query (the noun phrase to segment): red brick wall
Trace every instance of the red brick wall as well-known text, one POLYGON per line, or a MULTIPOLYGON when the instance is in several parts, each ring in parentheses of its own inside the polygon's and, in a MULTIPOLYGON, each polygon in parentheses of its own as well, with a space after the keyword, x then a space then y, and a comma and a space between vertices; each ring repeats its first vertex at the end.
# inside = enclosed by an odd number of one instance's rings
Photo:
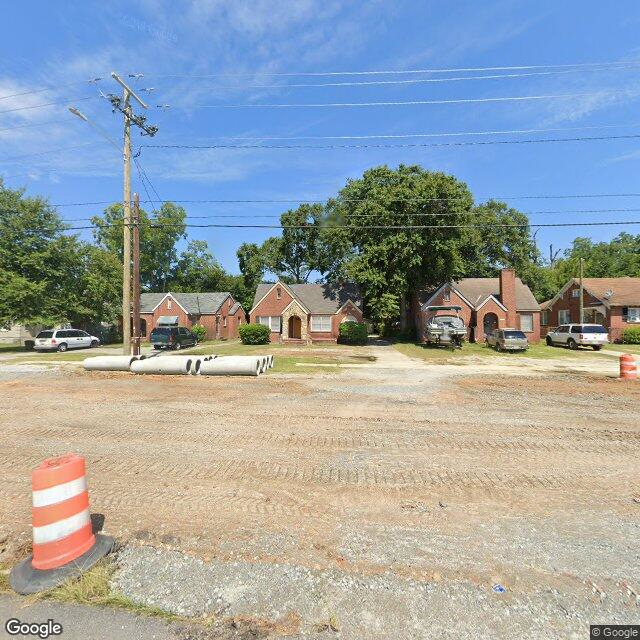
MULTIPOLYGON (((579 284, 575 283, 564 292, 563 297, 558 299, 548 310, 548 317, 547 324, 542 327, 541 334, 544 336, 553 328, 561 324, 559 320, 559 310, 570 310, 570 315, 569 322, 577 324, 580 320, 580 301, 579 297, 573 297, 572 290, 579 290, 579 284)), ((615 340, 621 332, 622 320, 621 309, 618 309, 619 320, 612 320, 611 315, 612 310, 608 310, 604 322, 604 326, 611 332, 610 339, 615 340)), ((583 299, 584 307, 602 305, 601 301, 593 296, 585 290, 583 299)))
POLYGON ((495 314, 497 316, 498 324, 498 328, 502 328, 510 326, 515 327, 515 325, 509 325, 508 314, 494 299, 491 299, 478 310, 474 313, 472 333, 472 340, 476 342, 482 342, 485 340, 484 325, 485 316, 491 313, 495 314))
POLYGON ((515 270, 506 268, 501 270, 499 278, 500 284, 500 300, 503 306, 507 308, 506 321, 507 326, 512 327, 517 327, 517 321, 516 293, 515 284, 515 270))
POLYGON ((207 331, 206 339, 229 338, 238 338, 238 319, 243 319, 244 314, 241 307, 234 316, 229 317, 227 321, 227 327, 224 327, 224 318, 228 316, 229 309, 236 303, 231 295, 223 304, 218 314, 189 315, 180 307, 175 299, 171 298, 171 308, 168 307, 170 298, 166 298, 152 314, 141 314, 141 319, 146 320, 146 332, 142 336, 148 338, 152 330, 157 324, 159 317, 165 315, 178 316, 178 325, 191 328, 196 324, 202 325, 207 331))
MULTIPOLYGON (((434 299, 429 301, 429 306, 457 305, 463 307, 459 314, 466 326, 470 327, 472 323, 472 311, 468 304, 454 291, 451 291, 448 286, 443 288, 434 299), (449 300, 444 299, 449 294, 449 300)), ((425 330, 425 314, 419 310, 420 308, 416 301, 415 306, 416 310, 416 330, 417 340, 423 343, 426 341, 425 330)), ((471 334, 468 330, 468 337, 471 338, 471 334)))
MULTIPOLYGON (((274 286, 265 297, 252 311, 250 315, 250 323, 257 323, 258 316, 280 316, 286 307, 290 304, 293 299, 285 287, 281 287, 281 298, 277 299, 277 286, 274 286)), ((280 340, 280 333, 276 332, 271 332, 271 342, 276 342, 280 340)))
MULTIPOLYGON (((355 317, 357 322, 362 322, 363 317, 361 312, 358 308, 351 304, 347 304, 340 312, 332 315, 331 324, 331 332, 311 332, 311 316, 309 316, 308 325, 308 335, 312 341, 336 341, 339 336, 339 329, 340 325, 348 315, 355 317)), ((329 315, 327 314, 312 314, 315 315, 329 315)))

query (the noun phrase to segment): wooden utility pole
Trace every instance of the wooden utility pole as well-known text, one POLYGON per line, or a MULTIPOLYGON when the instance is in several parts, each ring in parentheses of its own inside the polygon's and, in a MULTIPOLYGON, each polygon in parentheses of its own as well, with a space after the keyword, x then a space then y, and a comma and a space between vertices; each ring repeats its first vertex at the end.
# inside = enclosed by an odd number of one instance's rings
POLYGON ((584 266, 584 259, 580 257, 579 266, 579 279, 580 289, 579 293, 580 297, 579 312, 580 324, 584 323, 584 288, 583 284, 584 266))
POLYGON ((133 222, 133 284, 132 288, 133 334, 133 355, 140 355, 141 338, 140 329, 140 257, 139 234, 140 215, 139 202, 139 195, 135 192, 134 197, 133 222))
POLYGON ((123 206, 123 281, 122 320, 123 342, 123 353, 128 356, 131 352, 131 136, 131 123, 134 118, 130 102, 132 97, 146 110, 147 106, 136 94, 116 73, 112 72, 111 77, 122 86, 124 93, 120 110, 124 116, 124 183, 123 206))

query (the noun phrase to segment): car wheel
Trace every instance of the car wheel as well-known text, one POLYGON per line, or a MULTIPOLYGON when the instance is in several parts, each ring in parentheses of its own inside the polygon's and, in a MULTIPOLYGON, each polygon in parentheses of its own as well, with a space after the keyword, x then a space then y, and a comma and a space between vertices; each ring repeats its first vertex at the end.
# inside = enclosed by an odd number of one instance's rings
POLYGON ((98 347, 99 343, 97 340, 93 340, 95 341, 92 341, 90 346, 91 348, 95 348, 98 347))
POLYGON ((554 346, 554 344, 551 338, 547 336, 546 338, 546 342, 547 346, 554 346))
POLYGON ((160 350, 161 348, 161 346, 157 345, 153 345, 153 348, 156 350, 160 350))
POLYGON ((60 352, 66 352, 68 348, 67 344, 63 343, 59 345, 58 344, 57 351, 60 352))
POLYGON ((196 347, 198 344, 198 340, 195 340, 193 344, 193 347, 196 347))
POLYGON ((568 347, 573 350, 577 350, 578 349, 578 345, 575 340, 571 339, 569 339, 567 343, 568 347))
POLYGON ((502 348, 500 344, 496 343, 495 348, 495 349, 497 352, 501 352, 502 350, 502 348))
POLYGON ((180 350, 181 348, 181 343, 179 342, 177 342, 175 346, 175 350, 180 350))
POLYGON ((594 351, 600 351, 602 349, 602 345, 593 345, 592 347, 594 351))

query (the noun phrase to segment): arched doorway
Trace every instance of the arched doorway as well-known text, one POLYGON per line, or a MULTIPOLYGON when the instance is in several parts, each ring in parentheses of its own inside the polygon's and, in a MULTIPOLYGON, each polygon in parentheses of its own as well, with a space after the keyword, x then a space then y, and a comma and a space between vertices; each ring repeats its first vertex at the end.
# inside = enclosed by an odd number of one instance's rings
POLYGON ((299 316, 294 316, 289 317, 288 324, 288 337, 295 339, 301 339, 301 320, 299 316))
POLYGON ((496 314, 492 312, 488 312, 484 317, 483 322, 483 329, 484 335, 491 333, 494 329, 498 328, 498 318, 496 314))

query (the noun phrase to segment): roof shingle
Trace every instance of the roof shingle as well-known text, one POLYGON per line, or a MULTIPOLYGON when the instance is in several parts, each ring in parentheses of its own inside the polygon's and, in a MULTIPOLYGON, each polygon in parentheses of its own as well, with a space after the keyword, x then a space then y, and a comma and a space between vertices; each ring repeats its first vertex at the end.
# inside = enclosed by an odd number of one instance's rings
MULTIPOLYGON (((349 283, 342 285, 337 285, 326 283, 318 283, 314 284, 296 284, 284 285, 304 306, 311 314, 334 314, 350 299, 358 308, 362 309, 362 298, 356 285, 349 283)), ((263 298, 274 285, 274 283, 259 283, 253 302, 253 308, 263 298)))
MULTIPOLYGON (((171 297, 177 301, 189 314, 212 314, 217 312, 225 300, 230 296, 229 292, 176 293, 170 292, 171 297)), ((140 313, 152 313, 154 309, 168 294, 166 293, 141 293, 140 313)))

